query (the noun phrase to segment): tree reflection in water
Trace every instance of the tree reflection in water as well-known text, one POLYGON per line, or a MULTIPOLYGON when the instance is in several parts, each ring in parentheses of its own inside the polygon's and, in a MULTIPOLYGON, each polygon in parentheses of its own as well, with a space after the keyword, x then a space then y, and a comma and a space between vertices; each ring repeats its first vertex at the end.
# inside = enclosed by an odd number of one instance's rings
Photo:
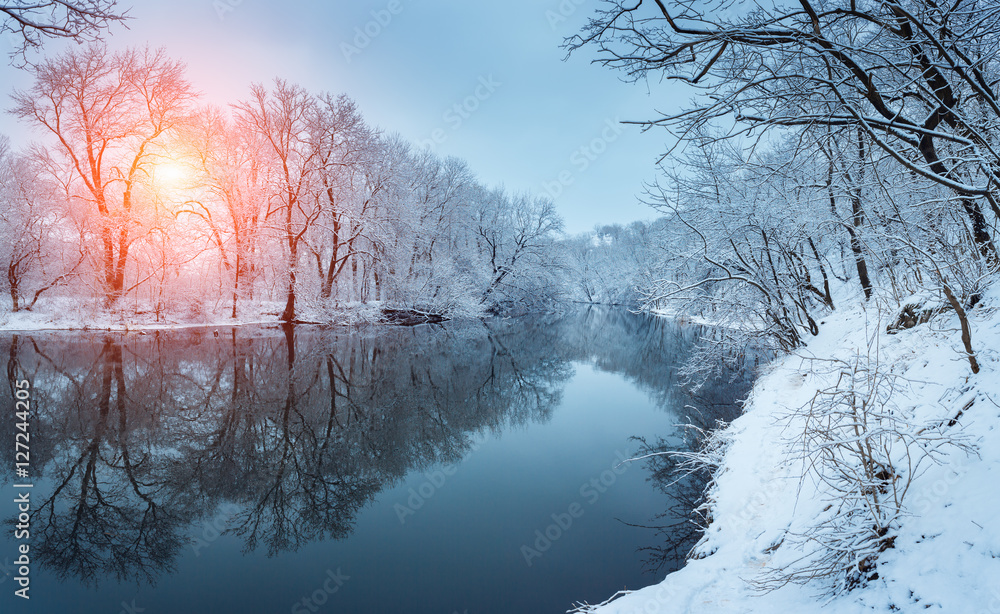
POLYGON ((155 583, 191 542, 192 527, 230 508, 225 531, 240 538, 246 550, 262 549, 270 556, 319 540, 344 538, 351 534, 356 513, 382 490, 400 482, 408 472, 464 458, 478 436, 549 419, 578 360, 627 376, 665 408, 676 406, 679 390, 674 376, 697 331, 621 311, 592 309, 556 316, 413 327, 358 330, 297 327, 131 333, 40 333, 7 337, 8 374, 33 381, 32 471, 47 484, 32 518, 36 560, 59 575, 94 584, 105 578, 155 583))
MULTIPOLYGON (((647 457, 646 463, 651 483, 669 499, 671 505, 654 519, 656 524, 650 527, 659 536, 659 543, 645 548, 645 568, 654 572, 671 572, 682 567, 707 528, 706 492, 712 476, 710 468, 702 464, 692 465, 687 453, 702 450, 714 432, 741 415, 741 402, 749 393, 760 365, 767 361, 764 351, 751 351, 743 355, 730 357, 727 363, 720 364, 711 385, 677 386, 674 390, 683 392, 685 412, 680 438, 657 437, 653 442, 636 436, 640 444, 637 455, 647 457)), ((702 343, 712 343, 713 330, 705 330, 702 339, 702 343)))

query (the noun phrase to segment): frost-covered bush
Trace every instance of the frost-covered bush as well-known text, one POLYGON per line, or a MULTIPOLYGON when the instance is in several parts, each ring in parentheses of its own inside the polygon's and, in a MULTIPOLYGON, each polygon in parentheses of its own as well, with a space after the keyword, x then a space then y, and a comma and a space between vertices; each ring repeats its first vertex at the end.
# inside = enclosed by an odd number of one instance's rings
POLYGON ((877 566, 879 555, 893 546, 897 529, 907 513, 906 498, 913 480, 941 457, 946 447, 970 448, 953 420, 944 422, 923 420, 916 408, 898 405, 893 399, 909 382, 876 359, 873 354, 833 362, 833 384, 816 392, 808 404, 786 416, 788 431, 795 434, 786 444, 797 453, 803 465, 801 489, 815 488, 816 496, 826 503, 821 514, 804 529, 789 531, 778 545, 800 555, 776 567, 753 582, 759 589, 770 590, 788 583, 820 582, 826 592, 835 594, 854 589, 878 578, 877 566))

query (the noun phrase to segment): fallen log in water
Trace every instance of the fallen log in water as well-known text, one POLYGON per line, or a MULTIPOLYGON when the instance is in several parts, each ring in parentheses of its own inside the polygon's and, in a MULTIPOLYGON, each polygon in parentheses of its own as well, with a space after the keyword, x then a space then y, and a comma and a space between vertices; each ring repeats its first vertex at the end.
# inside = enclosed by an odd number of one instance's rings
POLYGON ((382 322, 389 324, 404 326, 413 326, 421 324, 430 324, 443 322, 448 319, 440 314, 424 312, 412 309, 392 309, 386 308, 382 310, 382 322))

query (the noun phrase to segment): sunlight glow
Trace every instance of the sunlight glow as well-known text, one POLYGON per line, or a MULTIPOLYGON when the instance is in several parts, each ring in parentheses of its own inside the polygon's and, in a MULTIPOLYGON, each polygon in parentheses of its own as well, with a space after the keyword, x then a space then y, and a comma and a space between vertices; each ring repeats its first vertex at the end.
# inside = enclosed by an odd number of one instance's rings
POLYGON ((186 165, 170 159, 166 160, 155 165, 152 172, 153 182, 160 188, 177 188, 184 187, 189 181, 191 177, 191 171, 186 165))

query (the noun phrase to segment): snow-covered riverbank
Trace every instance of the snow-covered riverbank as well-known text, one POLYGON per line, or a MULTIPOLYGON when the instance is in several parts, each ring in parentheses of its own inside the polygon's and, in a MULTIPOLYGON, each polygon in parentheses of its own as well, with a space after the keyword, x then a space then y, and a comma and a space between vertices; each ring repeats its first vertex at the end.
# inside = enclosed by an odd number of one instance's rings
MULTIPOLYGON (((99 299, 74 300, 67 298, 56 298, 40 301, 37 308, 30 311, 0 311, 0 331, 19 332, 46 330, 114 331, 118 332, 168 330, 191 328, 215 328, 280 324, 279 316, 284 304, 276 301, 247 301, 241 304, 237 317, 232 317, 228 305, 213 305, 193 304, 184 309, 174 309, 157 312, 148 306, 127 305, 111 310, 102 307, 99 299)), ((381 302, 367 302, 320 308, 306 304, 300 310, 296 321, 328 325, 348 325, 390 323, 400 323, 399 313, 409 313, 405 310, 386 310, 381 302)))
POLYGON ((940 313, 928 322, 890 335, 885 330, 895 310, 871 306, 832 313, 806 347, 776 362, 758 379, 743 415, 715 437, 716 448, 706 458, 718 463, 707 506, 712 523, 688 564, 656 585, 622 594, 600 606, 582 606, 579 611, 606 614, 668 612, 682 614, 768 613, 943 612, 961 614, 1000 613, 1000 490, 1000 287, 996 284, 969 314, 980 371, 974 375, 962 351, 955 312, 940 313), (855 554, 853 574, 822 574, 831 568, 831 548, 855 554), (875 480, 864 478, 864 459, 877 463, 875 480), (873 518, 889 528, 880 535, 875 529, 873 518), (850 575, 851 590, 835 590, 850 575))

